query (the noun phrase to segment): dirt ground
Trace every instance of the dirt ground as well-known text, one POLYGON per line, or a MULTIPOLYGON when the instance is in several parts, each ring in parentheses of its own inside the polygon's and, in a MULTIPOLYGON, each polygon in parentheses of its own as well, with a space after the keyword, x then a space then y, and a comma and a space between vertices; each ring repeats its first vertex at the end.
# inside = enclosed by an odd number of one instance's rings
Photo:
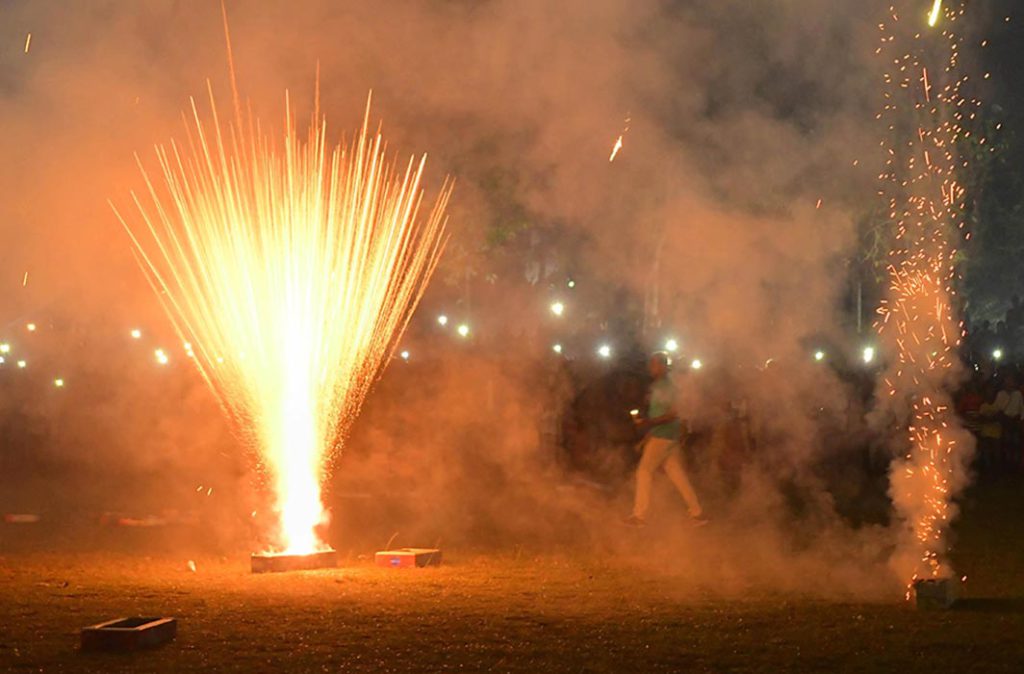
POLYGON ((749 591, 722 593, 711 583, 693 584, 692 575, 676 570, 658 570, 633 560, 567 550, 527 551, 513 546, 500 552, 446 549, 443 567, 412 570, 376 569, 367 555, 345 554, 338 570, 251 575, 244 557, 197 557, 194 573, 183 556, 165 550, 148 554, 144 545, 63 552, 43 534, 2 531, 0 554, 0 670, 57 672, 306 671, 387 672, 422 671, 530 671, 603 672, 644 671, 1022 671, 1024 664, 1024 544, 1020 539, 1020 489, 1013 485, 998 499, 974 498, 958 533, 958 570, 969 575, 965 601, 952 611, 922 612, 895 598, 874 600, 831 599, 749 587, 749 591), (176 616, 180 624, 177 639, 158 650, 124 655, 81 653, 78 648, 80 627, 128 615, 176 616))

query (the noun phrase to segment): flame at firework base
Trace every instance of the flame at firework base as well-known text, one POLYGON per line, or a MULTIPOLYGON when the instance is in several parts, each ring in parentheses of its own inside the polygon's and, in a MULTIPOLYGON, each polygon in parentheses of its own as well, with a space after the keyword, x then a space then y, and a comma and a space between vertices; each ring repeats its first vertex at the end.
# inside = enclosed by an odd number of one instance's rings
POLYGON ((309 554, 323 548, 315 530, 326 521, 326 513, 322 505, 320 482, 320 462, 325 448, 318 445, 316 423, 311 412, 315 409, 313 402, 302 395, 301 390, 310 388, 310 382, 301 383, 299 373, 290 373, 290 381, 284 388, 279 406, 282 415, 268 434, 269 455, 288 459, 277 461, 274 470, 275 492, 279 498, 277 508, 280 518, 280 530, 279 539, 285 542, 284 552, 292 554, 309 554))

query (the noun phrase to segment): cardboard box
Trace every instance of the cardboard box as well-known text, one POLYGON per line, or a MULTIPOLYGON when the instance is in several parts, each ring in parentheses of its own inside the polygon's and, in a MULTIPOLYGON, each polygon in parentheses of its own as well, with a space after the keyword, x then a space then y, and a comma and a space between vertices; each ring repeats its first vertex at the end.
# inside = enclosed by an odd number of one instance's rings
POLYGON ((380 551, 375 553, 375 563, 379 566, 393 568, 413 568, 440 565, 442 556, 440 549, 412 548, 402 548, 397 550, 380 551))
POLYGON ((940 578, 936 579, 919 579, 913 583, 913 591, 915 603, 918 609, 931 610, 951 608, 958 598, 959 585, 957 581, 947 578, 940 578))

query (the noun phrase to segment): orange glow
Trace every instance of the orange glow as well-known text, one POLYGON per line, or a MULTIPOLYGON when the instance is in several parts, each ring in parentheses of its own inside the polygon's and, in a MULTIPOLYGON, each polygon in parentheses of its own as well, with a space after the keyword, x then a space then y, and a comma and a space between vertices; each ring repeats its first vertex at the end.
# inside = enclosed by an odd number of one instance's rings
POLYGON ((154 177, 138 162, 148 190, 132 197, 139 213, 129 221, 114 209, 135 245, 140 262, 192 358, 228 416, 256 446, 275 495, 279 526, 273 549, 300 555, 325 548, 316 531, 326 518, 320 495, 326 464, 355 418, 367 393, 403 333, 444 248, 447 203, 452 189, 447 180, 429 214, 420 214, 425 156, 400 165, 388 160, 382 135, 370 130, 369 100, 362 128, 349 145, 332 145, 317 109, 305 137, 299 135, 286 94, 283 135, 272 134, 253 117, 243 116, 236 96, 234 122, 222 124, 210 90, 210 120, 204 122, 193 100, 186 143, 157 148, 159 170, 154 177))

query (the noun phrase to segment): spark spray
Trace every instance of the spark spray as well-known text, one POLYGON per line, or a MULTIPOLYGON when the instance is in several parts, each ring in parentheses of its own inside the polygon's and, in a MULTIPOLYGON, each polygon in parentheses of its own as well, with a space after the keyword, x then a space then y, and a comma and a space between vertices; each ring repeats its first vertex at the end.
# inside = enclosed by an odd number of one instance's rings
POLYGON ((882 35, 878 51, 887 65, 883 108, 877 118, 886 124, 885 161, 880 192, 887 201, 894 242, 889 254, 887 293, 878 310, 877 329, 894 357, 880 377, 887 399, 878 403, 891 411, 904 431, 901 454, 891 465, 890 492, 896 510, 905 525, 904 541, 895 566, 911 588, 916 581, 951 579, 947 535, 956 510, 952 500, 964 485, 966 466, 973 449, 973 440, 957 420, 949 391, 962 371, 957 351, 963 336, 963 324, 956 315, 957 244, 963 237, 966 191, 956 176, 966 159, 957 152, 957 142, 971 134, 967 126, 979 104, 965 97, 963 90, 967 78, 959 73, 959 52, 962 40, 953 29, 964 13, 963 3, 933 2, 930 14, 917 1, 891 7, 888 18, 880 24, 882 35))
POLYGON ((361 129, 350 144, 332 145, 317 105, 305 136, 299 134, 289 100, 285 97, 283 133, 275 139, 251 113, 243 117, 236 93, 234 121, 221 123, 213 90, 209 87, 209 115, 205 119, 192 99, 186 141, 156 148, 158 170, 153 174, 137 159, 147 189, 141 194, 132 193, 136 214, 130 219, 115 211, 130 236, 141 265, 207 384, 242 436, 254 446, 274 492, 279 528, 273 535, 276 551, 302 555, 325 549, 316 529, 326 519, 320 492, 327 463, 353 421, 371 385, 391 355, 436 266, 445 242, 446 207, 452 190, 447 180, 429 212, 422 213, 424 156, 401 165, 388 159, 382 134, 370 131, 370 101, 361 129))

